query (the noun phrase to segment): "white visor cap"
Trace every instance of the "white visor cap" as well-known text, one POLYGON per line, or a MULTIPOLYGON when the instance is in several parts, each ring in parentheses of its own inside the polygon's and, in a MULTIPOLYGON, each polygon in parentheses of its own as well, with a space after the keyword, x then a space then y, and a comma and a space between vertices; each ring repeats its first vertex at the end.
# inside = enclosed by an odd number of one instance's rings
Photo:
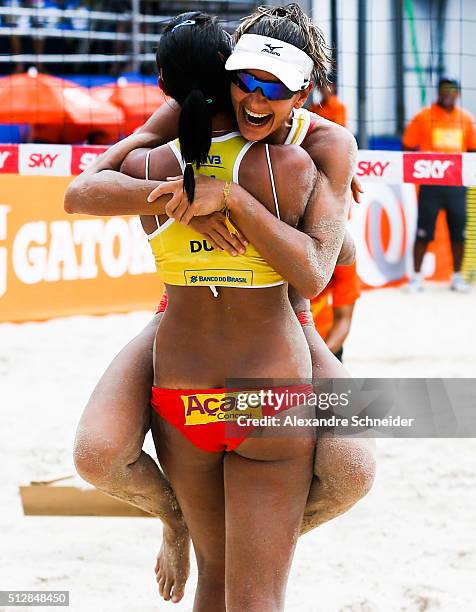
POLYGON ((274 38, 253 34, 245 34, 241 36, 225 64, 225 68, 230 71, 251 69, 262 70, 273 74, 291 90, 296 92, 305 88, 309 84, 313 68, 313 60, 302 50, 288 43, 274 38))

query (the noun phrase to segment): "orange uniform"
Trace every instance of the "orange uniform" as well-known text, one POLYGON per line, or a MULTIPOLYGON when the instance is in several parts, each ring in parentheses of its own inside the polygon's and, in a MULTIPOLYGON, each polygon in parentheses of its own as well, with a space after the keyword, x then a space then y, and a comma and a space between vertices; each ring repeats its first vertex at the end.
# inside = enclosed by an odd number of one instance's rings
POLYGON ((412 149, 417 148, 421 151, 448 153, 459 153, 476 149, 476 136, 473 116, 463 108, 455 106, 452 111, 448 111, 435 102, 429 107, 422 109, 411 121, 405 131, 403 138, 403 145, 412 149))
POLYGON ((345 127, 347 123, 347 110, 345 104, 335 95, 331 95, 327 101, 320 104, 313 104, 309 106, 309 110, 328 120, 332 121, 345 127))
POLYGON ((313 315, 315 326, 321 337, 325 340, 333 324, 333 308, 348 305, 354 304, 360 295, 360 280, 356 271, 356 262, 348 266, 336 266, 330 281, 324 290, 315 298, 311 299, 311 311, 313 315))

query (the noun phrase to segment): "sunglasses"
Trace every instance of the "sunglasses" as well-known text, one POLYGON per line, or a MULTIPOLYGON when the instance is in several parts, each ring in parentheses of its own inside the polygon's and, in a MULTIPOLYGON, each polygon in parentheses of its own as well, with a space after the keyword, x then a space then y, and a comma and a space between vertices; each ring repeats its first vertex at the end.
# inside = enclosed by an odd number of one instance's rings
POLYGON ((452 85, 442 85, 440 88, 440 92, 445 93, 454 93, 459 94, 459 90, 456 86, 452 85))
POLYGON ((259 89, 260 89, 264 97, 271 101, 283 100, 292 98, 297 92, 292 91, 285 85, 281 82, 273 81, 267 81, 261 80, 246 72, 238 71, 234 71, 231 76, 232 82, 240 88, 244 93, 252 93, 259 89))

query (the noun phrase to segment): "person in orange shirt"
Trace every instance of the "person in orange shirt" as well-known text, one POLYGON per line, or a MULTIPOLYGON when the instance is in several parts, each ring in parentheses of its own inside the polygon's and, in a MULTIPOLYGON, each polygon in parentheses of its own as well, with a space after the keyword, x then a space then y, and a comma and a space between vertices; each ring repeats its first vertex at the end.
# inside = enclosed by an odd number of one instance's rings
POLYGON ((349 333, 351 325, 355 302, 360 297, 360 280, 357 274, 355 261, 350 265, 343 266, 337 265, 330 281, 324 290, 316 297, 311 300, 311 311, 313 315, 315 327, 330 349, 342 363, 343 344, 349 333))
POLYGON ((346 127, 347 119, 347 110, 345 105, 337 96, 337 91, 335 83, 331 83, 327 86, 320 88, 321 100, 320 104, 313 104, 309 105, 309 110, 326 119, 346 127))
MULTIPOLYGON (((411 121, 407 127, 403 136, 403 150, 457 153, 476 150, 476 136, 473 116, 466 110, 456 105, 460 92, 459 83, 453 79, 444 78, 439 81, 437 101, 429 107, 422 109, 411 121)), ((466 221, 466 188, 462 186, 422 185, 419 189, 417 234, 414 247, 414 273, 407 286, 407 290, 412 293, 423 290, 421 267, 423 258, 429 243, 433 240, 436 221, 440 209, 445 209, 450 236, 453 259, 453 275, 450 287, 453 291, 466 292, 470 290, 461 273, 466 221)))

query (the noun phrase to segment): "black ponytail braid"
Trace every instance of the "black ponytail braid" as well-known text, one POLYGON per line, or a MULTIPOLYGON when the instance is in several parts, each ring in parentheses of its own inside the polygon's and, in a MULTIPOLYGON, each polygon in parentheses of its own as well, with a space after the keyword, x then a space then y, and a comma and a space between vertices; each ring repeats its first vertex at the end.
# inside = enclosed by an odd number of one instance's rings
POLYGON ((212 119, 215 114, 222 111, 231 111, 230 93, 230 77, 225 68, 225 62, 231 52, 230 36, 222 29, 216 18, 199 12, 181 14, 167 26, 160 40, 157 53, 157 64, 161 72, 161 77, 165 91, 181 105, 181 111, 179 121, 179 138, 182 157, 186 165, 184 173, 184 189, 190 202, 194 200, 195 190, 194 165, 197 169, 206 162, 212 140, 212 119))

